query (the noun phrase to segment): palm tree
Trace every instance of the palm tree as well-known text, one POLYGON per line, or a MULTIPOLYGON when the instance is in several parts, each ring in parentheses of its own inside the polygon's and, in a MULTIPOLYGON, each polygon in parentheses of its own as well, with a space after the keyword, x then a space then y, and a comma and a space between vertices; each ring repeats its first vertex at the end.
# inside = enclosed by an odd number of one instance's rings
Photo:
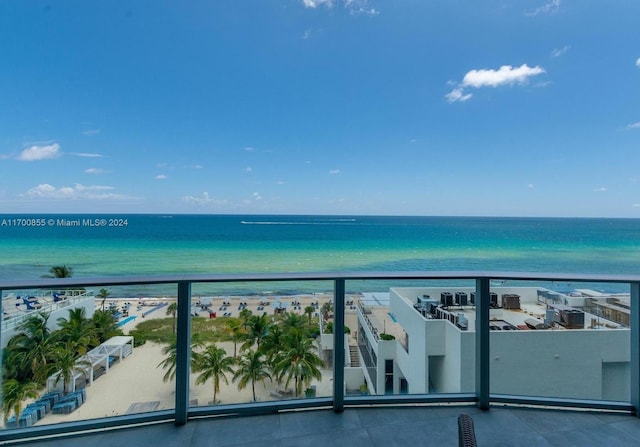
MULTIPOLYGON (((279 325, 272 324, 269 329, 263 340, 259 350, 266 356, 267 362, 270 366, 273 372, 275 369, 277 355, 283 350, 285 341, 285 335, 279 325)), ((280 385, 280 379, 276 374, 275 377, 280 385)))
POLYGON ((294 329, 285 337, 286 341, 284 350, 276 356, 274 368, 279 380, 286 378, 285 385, 287 388, 293 379, 294 383, 294 388, 297 397, 301 394, 304 385, 310 385, 312 379, 320 380, 322 377, 319 367, 324 366, 323 362, 314 351, 316 350, 312 339, 306 336, 299 330, 294 329))
POLYGON ((249 309, 243 308, 239 313, 239 317, 245 330, 248 330, 249 322, 250 319, 252 315, 252 313, 249 309))
POLYGON ((76 354, 80 348, 75 341, 68 340, 62 344, 58 344, 54 350, 54 359, 52 365, 52 369, 57 370, 57 376, 53 386, 58 384, 62 379, 63 383, 63 394, 66 394, 70 391, 69 386, 75 378, 75 373, 80 372, 84 377, 86 374, 86 370, 91 367, 91 363, 86 360, 80 360, 76 354))
POLYGON ((264 380, 268 378, 271 379, 263 354, 259 351, 247 350, 238 362, 238 368, 233 377, 233 380, 240 379, 238 383, 238 389, 241 390, 245 388, 249 381, 251 381, 253 401, 256 401, 255 384, 256 380, 264 384, 264 380))
POLYGON ((312 306, 308 306, 304 308, 304 315, 305 313, 308 317, 308 321, 310 325, 311 323, 311 318, 314 312, 315 312, 315 308, 312 306))
POLYGON ((77 351, 75 352, 76 356, 85 354, 89 348, 97 346, 99 342, 94 326, 91 320, 86 317, 86 309, 81 307, 68 310, 68 320, 62 317, 57 320, 59 328, 55 335, 65 342, 71 342, 77 351))
POLYGON ((268 357, 272 354, 279 352, 282 348, 284 344, 284 334, 280 326, 275 324, 270 325, 266 334, 263 338, 260 350, 268 357))
POLYGON ((263 339, 266 335, 268 331, 270 324, 269 317, 264 314, 260 316, 255 315, 250 317, 247 325, 248 331, 246 337, 247 339, 245 343, 243 344, 242 349, 249 349, 255 342, 257 345, 257 349, 260 350, 260 344, 263 339))
POLYGON ((198 355, 197 364, 195 370, 200 373, 196 380, 195 384, 203 384, 212 378, 214 391, 213 398, 213 402, 215 405, 217 393, 220 391, 220 379, 228 385, 228 380, 225 374, 230 374, 234 372, 232 366, 234 363, 234 358, 227 355, 226 350, 219 348, 214 344, 207 347, 203 352, 198 355))
POLYGON ((103 310, 98 310, 93 313, 92 319, 93 329, 99 343, 102 343, 114 336, 121 334, 123 332, 117 327, 117 322, 112 312, 103 310))
POLYGON ((166 311, 166 315, 171 315, 173 318, 173 332, 175 335, 176 331, 176 319, 178 308, 176 301, 168 306, 166 311))
POLYGON ((160 362, 157 366, 167 370, 163 377, 163 382, 172 381, 175 377, 176 372, 177 352, 177 342, 174 338, 173 342, 165 346, 162 350, 162 354, 167 356, 164 360, 160 362))
POLYGON ((237 356, 237 343, 243 339, 246 333, 245 329, 241 324, 240 320, 234 318, 227 320, 227 329, 234 343, 234 353, 233 357, 236 358, 237 356))
POLYGON ((101 310, 103 310, 104 312, 105 302, 106 300, 110 293, 109 293, 107 289, 103 288, 101 288, 96 296, 97 298, 101 298, 102 299, 101 304, 101 310))
POLYGON ((33 382, 20 382, 15 379, 8 379, 3 382, 2 387, 2 410, 4 414, 5 423, 9 418, 12 411, 15 416, 17 422, 22 412, 22 404, 25 399, 30 398, 34 399, 38 397, 38 385, 33 382))
POLYGON ((72 277, 73 273, 73 267, 68 267, 65 265, 60 266, 56 266, 52 267, 49 271, 50 275, 43 275, 44 278, 68 278, 72 277))
POLYGON ((30 316, 18 326, 19 333, 12 337, 9 341, 7 347, 9 351, 9 356, 15 364, 17 369, 27 374, 29 379, 43 385, 50 372, 49 368, 51 361, 54 347, 56 342, 55 338, 48 327, 48 322, 49 314, 42 313, 38 313, 30 316))
MULTIPOLYGON (((156 366, 167 370, 163 378, 163 382, 174 380, 176 373, 177 351, 177 340, 175 339, 162 349, 162 353, 167 356, 164 360, 156 366)), ((198 354, 196 350, 202 344, 197 333, 193 335, 190 353, 191 355, 191 361, 190 366, 194 372, 197 366, 198 354)))
POLYGON ((285 333, 293 329, 304 330, 308 327, 303 315, 292 313, 288 313, 282 321, 282 328, 285 333))
POLYGON ((328 302, 325 302, 322 306, 321 310, 322 310, 323 317, 325 320, 328 319, 329 315, 329 311, 330 313, 333 309, 333 307, 332 303, 328 302))

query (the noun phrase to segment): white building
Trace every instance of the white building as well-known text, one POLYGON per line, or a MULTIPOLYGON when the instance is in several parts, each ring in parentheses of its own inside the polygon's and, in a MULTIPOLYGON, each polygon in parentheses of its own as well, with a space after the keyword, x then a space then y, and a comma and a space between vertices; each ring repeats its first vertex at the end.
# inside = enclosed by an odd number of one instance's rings
POLYGON ((1 324, 0 348, 5 348, 9 340, 15 335, 20 332, 19 325, 31 316, 39 312, 49 314, 48 325, 49 330, 56 330, 58 326, 57 320, 62 317, 67 318, 70 309, 81 307, 85 308, 87 317, 91 317, 95 311, 95 298, 92 291, 70 290, 63 292, 49 292, 43 295, 31 296, 27 294, 22 297, 11 292, 2 298, 3 317, 1 324), (27 305, 27 299, 36 304, 27 305))
MULTIPOLYGON (((584 309, 606 309, 608 306, 595 306, 594 301, 604 303, 612 298, 588 290, 567 295, 532 287, 492 287, 492 307, 490 311, 490 387, 492 393, 498 394, 622 401, 628 401, 630 393, 630 330, 623 325, 588 312, 584 309)), ((394 288, 389 291, 388 306, 369 302, 359 303, 357 337, 363 376, 371 394, 473 393, 475 389, 475 325, 474 288, 394 288), (393 335, 394 339, 385 341, 383 333, 393 335)), ((624 313, 624 297, 617 296, 615 306, 624 313)))

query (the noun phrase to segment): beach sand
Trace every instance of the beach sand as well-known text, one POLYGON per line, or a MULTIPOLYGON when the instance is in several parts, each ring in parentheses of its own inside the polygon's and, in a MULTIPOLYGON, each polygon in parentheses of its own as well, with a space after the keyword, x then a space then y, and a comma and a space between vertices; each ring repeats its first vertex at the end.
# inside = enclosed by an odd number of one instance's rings
MULTIPOLYGON (((166 370, 156 366, 166 357, 162 354, 163 345, 147 341, 145 345, 133 348, 133 353, 111 367, 108 373, 96 379, 93 384, 86 387, 87 399, 85 403, 69 415, 55 415, 50 413, 36 424, 41 425, 114 416, 138 412, 171 409, 175 406, 175 382, 163 382, 162 378, 166 370)), ((238 390, 237 384, 228 376, 229 384, 222 382, 216 397, 219 403, 227 404, 252 402, 251 383, 244 390, 238 390)), ((129 315, 137 317, 121 327, 126 334, 141 321, 156 318, 167 318, 166 306, 146 315, 143 319, 141 313, 151 310, 152 306, 139 306, 132 300, 116 300, 121 304, 126 301, 131 302, 129 315)), ((211 405, 213 400, 213 383, 210 379, 206 384, 195 385, 197 374, 191 374, 189 398, 194 406, 211 405)), ((325 301, 332 299, 330 294, 325 295, 303 295, 274 298, 289 303, 288 312, 304 314, 304 308, 312 303, 318 302, 320 309, 325 301), (300 310, 294 310, 291 306, 292 301, 300 301, 300 310)), ((232 311, 234 316, 239 315, 237 308, 240 302, 247 302, 247 308, 255 314, 262 313, 257 308, 262 298, 250 297, 217 297, 212 300, 211 308, 217 311, 224 300, 232 302, 227 311, 232 311)), ((264 384, 256 383, 256 397, 258 401, 271 401, 283 398, 281 392, 285 391, 284 386, 268 380, 264 384)), ((333 374, 331 369, 322 369, 322 380, 311 382, 316 388, 316 396, 331 396, 333 392, 333 374)), ((347 306, 346 323, 353 330, 348 344, 355 344, 355 333, 356 320, 355 311, 347 306)), ((229 355, 233 355, 233 342, 218 342, 217 346, 224 348, 229 355)), ((149 300, 156 303, 176 301, 165 298, 149 300)), ((268 314, 273 314, 272 307, 264 307, 268 314)), ((202 311, 199 315, 208 316, 208 311, 202 311)), ((292 390, 293 384, 290 384, 288 392, 292 390)), ((286 398, 294 398, 290 393, 286 398)))

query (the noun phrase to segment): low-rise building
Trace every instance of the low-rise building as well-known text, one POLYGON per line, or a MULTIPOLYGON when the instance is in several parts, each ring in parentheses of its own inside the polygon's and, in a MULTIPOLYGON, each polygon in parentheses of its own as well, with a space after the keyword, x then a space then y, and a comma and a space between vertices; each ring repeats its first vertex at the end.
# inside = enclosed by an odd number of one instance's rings
MULTIPOLYGON (((563 294, 535 287, 492 287, 490 317, 491 392, 496 394, 622 401, 629 401, 630 365, 630 332, 623 316, 617 315, 615 321, 605 318, 609 296, 589 291, 563 294), (602 309, 594 314, 587 310, 602 309)), ((358 305, 358 322, 357 337, 363 375, 370 394, 470 393, 475 391, 475 288, 391 288, 387 303, 377 303, 365 298, 358 305)), ((624 315, 623 297, 617 297, 616 311, 624 315)))

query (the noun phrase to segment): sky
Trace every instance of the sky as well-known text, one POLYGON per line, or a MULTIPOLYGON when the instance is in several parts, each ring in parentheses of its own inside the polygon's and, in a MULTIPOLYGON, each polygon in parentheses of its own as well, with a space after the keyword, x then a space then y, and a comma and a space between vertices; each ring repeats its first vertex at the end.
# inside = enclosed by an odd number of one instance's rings
POLYGON ((607 217, 640 217, 640 2, 633 0, 584 1, 580 0, 311 0, 165 1, 161 0, 69 1, 4 0, 0 2, 0 214, 79 213, 308 214, 365 215, 607 217))

